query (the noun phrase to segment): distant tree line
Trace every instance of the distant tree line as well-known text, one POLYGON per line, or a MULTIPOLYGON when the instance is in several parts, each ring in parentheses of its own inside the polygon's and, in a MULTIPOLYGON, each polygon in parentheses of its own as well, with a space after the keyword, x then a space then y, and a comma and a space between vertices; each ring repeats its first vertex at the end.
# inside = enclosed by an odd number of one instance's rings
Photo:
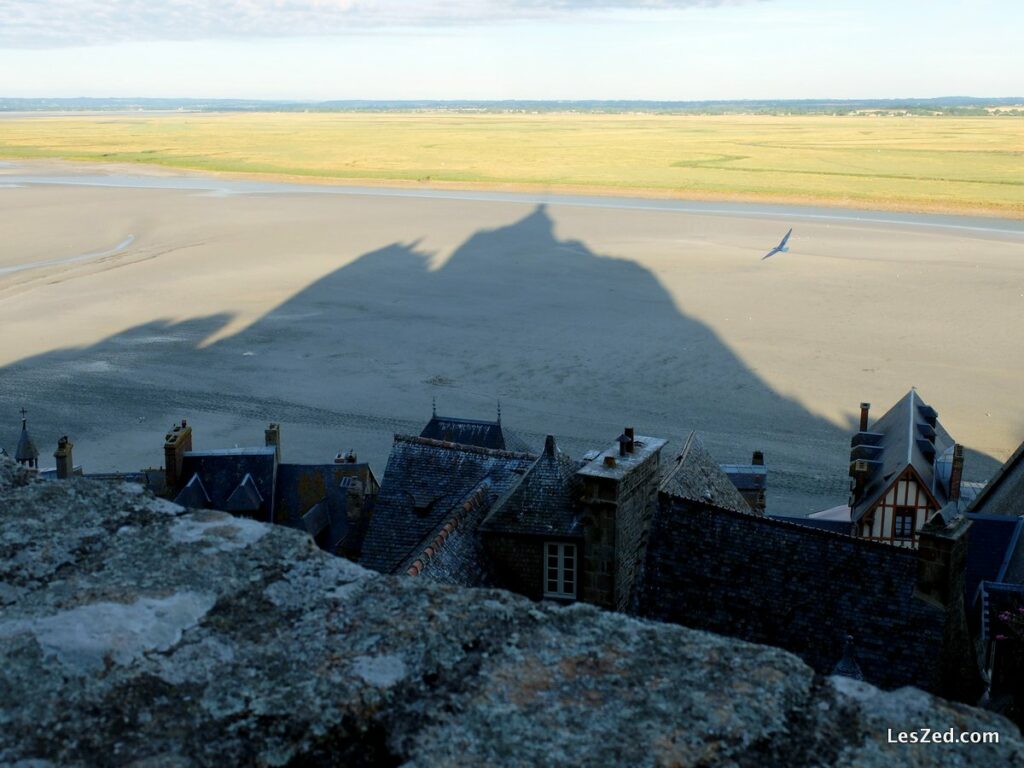
POLYGON ((218 99, 103 98, 0 98, 0 111, 176 111, 209 112, 324 112, 436 111, 506 113, 573 112, 603 114, 623 114, 632 113, 721 115, 736 114, 791 115, 810 114, 841 115, 876 114, 902 116, 923 115, 976 116, 996 115, 1018 117, 1024 115, 1024 97, 985 98, 969 97, 950 97, 923 99, 802 100, 673 101, 627 100, 362 100, 342 100, 315 102, 218 99))

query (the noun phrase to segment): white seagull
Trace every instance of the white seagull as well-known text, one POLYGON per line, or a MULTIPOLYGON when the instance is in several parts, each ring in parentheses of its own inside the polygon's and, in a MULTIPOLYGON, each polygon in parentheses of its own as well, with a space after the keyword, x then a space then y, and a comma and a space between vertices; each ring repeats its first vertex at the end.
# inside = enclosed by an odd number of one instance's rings
POLYGON ((791 228, 785 235, 777 246, 770 251, 761 259, 764 260, 778 253, 784 253, 789 251, 787 244, 787 242, 793 230, 791 228))

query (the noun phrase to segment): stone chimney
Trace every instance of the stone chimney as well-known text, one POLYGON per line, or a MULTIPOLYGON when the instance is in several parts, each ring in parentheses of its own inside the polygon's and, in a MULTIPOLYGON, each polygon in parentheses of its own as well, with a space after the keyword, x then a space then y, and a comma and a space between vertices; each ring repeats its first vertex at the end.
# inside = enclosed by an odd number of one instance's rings
POLYGON ((967 624, 964 599, 967 550, 967 533, 972 523, 962 514, 947 522, 939 512, 918 531, 917 570, 915 597, 944 610, 946 615, 943 645, 937 663, 938 668, 936 691, 943 696, 960 700, 971 700, 981 693, 981 684, 974 656, 973 642, 967 624))
POLYGON ((859 431, 864 432, 868 431, 868 421, 869 417, 870 403, 866 402, 860 402, 860 412, 859 431))
POLYGON ((176 424, 165 436, 164 451, 166 488, 168 493, 173 496, 177 493, 182 482, 181 471, 185 452, 192 450, 192 428, 188 426, 186 421, 182 420, 180 425, 176 424))
POLYGON ((270 423, 265 432, 265 444, 267 447, 274 446, 276 451, 276 462, 280 463, 281 459, 281 432, 279 423, 270 423))
POLYGON ((58 479, 67 479, 73 476, 74 472, 73 455, 72 457, 73 444, 67 436, 63 436, 59 439, 57 449, 54 454, 56 461, 56 473, 58 479))
POLYGON ((961 493, 961 486, 964 461, 963 446, 955 443, 953 452, 950 476, 949 480, 948 499, 954 502, 959 500, 961 493))

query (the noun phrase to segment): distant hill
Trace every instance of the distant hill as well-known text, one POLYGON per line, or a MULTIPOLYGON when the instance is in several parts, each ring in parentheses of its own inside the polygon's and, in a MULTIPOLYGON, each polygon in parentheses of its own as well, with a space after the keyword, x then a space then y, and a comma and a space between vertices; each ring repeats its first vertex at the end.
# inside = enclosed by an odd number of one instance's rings
POLYGON ((495 112, 554 112, 738 114, 850 114, 866 112, 967 115, 988 113, 993 110, 1012 115, 1024 115, 1024 97, 983 98, 954 96, 934 98, 832 100, 828 99, 709 101, 588 100, 342 100, 316 102, 227 99, 95 98, 0 98, 0 112, 23 111, 91 111, 301 112, 420 111, 495 112))

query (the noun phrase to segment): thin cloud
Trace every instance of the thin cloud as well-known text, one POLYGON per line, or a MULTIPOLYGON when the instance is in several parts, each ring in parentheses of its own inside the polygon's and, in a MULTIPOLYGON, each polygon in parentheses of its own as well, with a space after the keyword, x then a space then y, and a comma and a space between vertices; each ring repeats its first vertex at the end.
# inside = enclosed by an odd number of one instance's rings
POLYGON ((583 17, 621 11, 668 11, 699 7, 741 4, 755 0, 431 0, 156 0, 0 0, 0 47, 41 48, 98 45, 129 41, 190 40, 221 38, 280 37, 335 35, 370 29, 399 29, 583 17))

